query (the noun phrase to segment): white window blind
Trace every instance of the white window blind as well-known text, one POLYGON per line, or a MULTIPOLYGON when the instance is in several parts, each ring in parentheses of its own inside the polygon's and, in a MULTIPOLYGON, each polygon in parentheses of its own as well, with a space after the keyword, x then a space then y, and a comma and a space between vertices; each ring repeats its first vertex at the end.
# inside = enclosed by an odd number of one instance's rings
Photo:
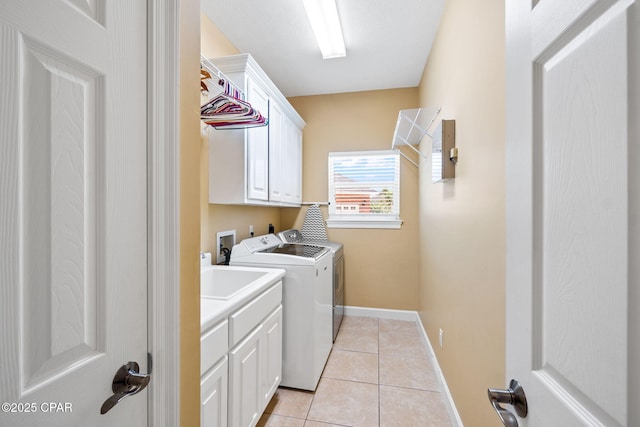
POLYGON ((400 163, 399 156, 395 151, 337 152, 329 153, 328 163, 329 208, 329 218, 327 222, 328 227, 351 228, 399 228, 401 223, 399 218, 400 194, 400 163))

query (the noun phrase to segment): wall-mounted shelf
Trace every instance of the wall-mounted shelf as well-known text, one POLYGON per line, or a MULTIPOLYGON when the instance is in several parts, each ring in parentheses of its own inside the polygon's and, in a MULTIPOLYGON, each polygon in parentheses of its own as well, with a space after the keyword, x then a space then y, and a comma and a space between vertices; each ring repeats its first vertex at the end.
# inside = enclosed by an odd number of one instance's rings
POLYGON ((427 107, 414 109, 400 110, 398 117, 391 147, 394 150, 398 151, 400 155, 417 167, 419 167, 418 163, 399 150, 399 146, 407 146, 416 153, 426 159, 428 159, 417 147, 425 135, 432 137, 428 134, 428 130, 434 122, 440 111, 440 107, 427 107))

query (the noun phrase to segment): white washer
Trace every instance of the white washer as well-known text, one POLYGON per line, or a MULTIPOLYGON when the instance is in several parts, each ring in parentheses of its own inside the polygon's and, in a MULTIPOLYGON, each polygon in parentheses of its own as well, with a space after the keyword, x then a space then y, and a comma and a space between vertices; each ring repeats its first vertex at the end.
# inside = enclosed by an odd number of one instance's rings
POLYGON ((332 299, 333 303, 333 341, 335 342, 344 314, 344 290, 345 286, 344 277, 344 265, 343 244, 338 242, 323 240, 306 239, 298 229, 290 229, 278 233, 278 237, 284 242, 289 243, 313 245, 331 248, 333 260, 333 271, 332 288, 333 295, 332 299))
POLYGON ((270 234, 243 240, 232 248, 230 265, 282 268, 287 272, 283 280, 283 369, 281 386, 314 391, 316 388, 332 347, 332 256, 329 248, 313 245, 285 244, 275 235, 270 234))

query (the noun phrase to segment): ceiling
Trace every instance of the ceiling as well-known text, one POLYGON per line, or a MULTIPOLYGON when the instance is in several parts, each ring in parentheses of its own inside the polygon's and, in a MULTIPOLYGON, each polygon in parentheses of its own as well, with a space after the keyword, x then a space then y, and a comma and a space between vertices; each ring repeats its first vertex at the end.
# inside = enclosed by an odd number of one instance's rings
POLYGON ((346 57, 323 60, 313 34, 301 0, 202 0, 202 10, 236 47, 241 53, 250 53, 286 97, 409 87, 418 86, 438 25, 445 0, 337 0, 337 6, 343 30, 347 53, 346 57))

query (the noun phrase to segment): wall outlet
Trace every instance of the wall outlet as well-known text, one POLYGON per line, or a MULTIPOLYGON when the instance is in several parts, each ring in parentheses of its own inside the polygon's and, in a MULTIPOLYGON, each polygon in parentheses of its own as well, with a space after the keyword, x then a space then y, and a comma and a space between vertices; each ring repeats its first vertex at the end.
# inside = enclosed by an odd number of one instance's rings
POLYGON ((443 347, 443 331, 440 327, 439 332, 439 345, 442 350, 443 347))

